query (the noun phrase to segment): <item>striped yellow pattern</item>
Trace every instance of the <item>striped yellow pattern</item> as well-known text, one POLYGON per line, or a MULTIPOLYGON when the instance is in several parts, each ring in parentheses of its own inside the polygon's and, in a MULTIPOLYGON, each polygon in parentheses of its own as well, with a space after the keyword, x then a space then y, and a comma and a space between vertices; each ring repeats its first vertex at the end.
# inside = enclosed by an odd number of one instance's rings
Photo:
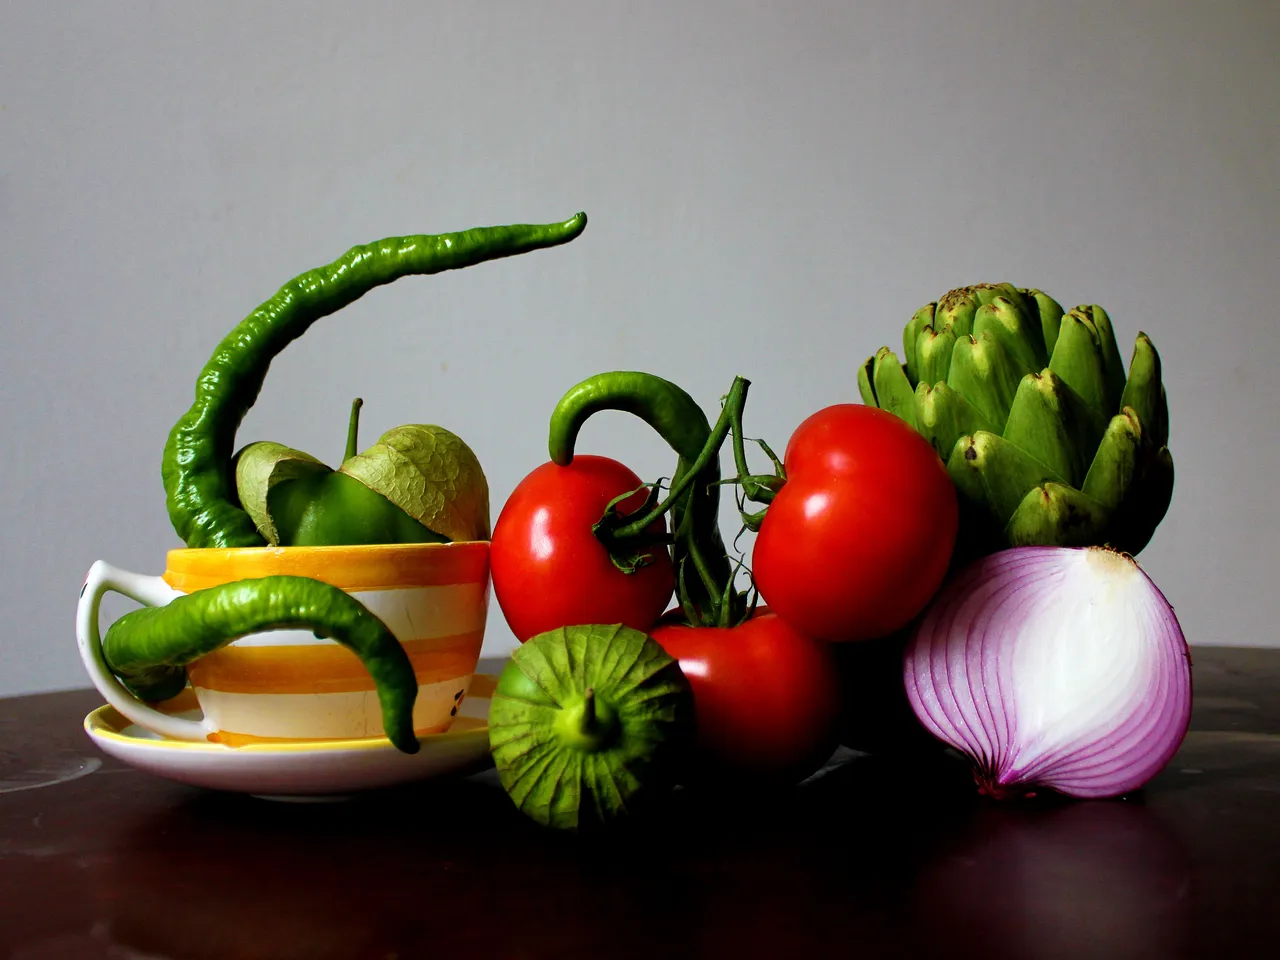
MULTIPOLYGON (((185 594, 233 581, 279 575, 303 576, 327 582, 359 598, 393 630, 409 657, 420 687, 414 714, 417 735, 431 735, 449 729, 468 690, 483 641, 489 571, 487 542, 470 543, 227 549, 179 549, 168 552, 164 581, 185 594)), ((355 653, 330 640, 318 639, 303 630, 283 630, 249 635, 190 664, 187 673, 207 720, 215 726, 210 741, 235 746, 273 742, 326 741, 381 734, 381 719, 374 681, 355 653)))
POLYGON ((348 591, 488 582, 488 542, 460 542, 447 544, 421 544, 312 547, 280 547, 175 549, 168 552, 164 580, 173 588, 186 593, 238 580, 278 575, 296 575, 321 580, 348 591))
MULTIPOLYGON (((303 646, 227 646, 206 656, 187 667, 192 686, 221 692, 244 693, 327 693, 371 691, 376 687, 367 670, 354 653, 338 644, 316 644, 303 646)), ((467 676, 478 659, 483 640, 483 630, 456 636, 407 640, 400 643, 408 654, 420 685, 467 676)))
POLYGON ((483 584, 489 577, 489 541, 475 543, 370 544, 359 547, 241 547, 226 549, 191 549, 169 550, 164 573, 165 583, 186 594, 238 580, 281 575, 308 577, 348 590, 375 590, 409 586, 442 586, 454 584, 483 584))

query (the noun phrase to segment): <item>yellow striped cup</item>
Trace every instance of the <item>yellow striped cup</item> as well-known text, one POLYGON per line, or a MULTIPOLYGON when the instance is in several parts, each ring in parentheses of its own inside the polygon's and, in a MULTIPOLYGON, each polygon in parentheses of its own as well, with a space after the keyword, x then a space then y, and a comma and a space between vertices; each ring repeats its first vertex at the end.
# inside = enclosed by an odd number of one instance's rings
POLYGON ((185 740, 210 740, 235 745, 260 741, 357 739, 383 736, 382 716, 372 679, 354 653, 331 640, 317 638, 310 631, 283 629, 247 635, 189 665, 188 677, 204 718, 192 721, 135 700, 111 673, 102 657, 98 618, 101 597, 110 590, 158 607, 183 594, 237 580, 284 574, 323 580, 352 594, 385 623, 407 651, 420 685, 414 709, 414 730, 421 735, 447 730, 469 688, 482 645, 488 603, 489 545, 487 541, 440 544, 170 550, 163 577, 151 577, 122 571, 100 561, 91 568, 78 606, 77 635, 81 656, 93 682, 110 704, 132 721, 163 736, 185 740))

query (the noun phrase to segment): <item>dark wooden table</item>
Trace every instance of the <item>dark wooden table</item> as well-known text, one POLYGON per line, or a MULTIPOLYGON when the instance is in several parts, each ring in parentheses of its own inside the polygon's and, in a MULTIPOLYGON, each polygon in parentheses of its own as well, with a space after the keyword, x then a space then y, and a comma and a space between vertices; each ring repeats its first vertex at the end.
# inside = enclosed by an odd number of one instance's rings
POLYGON ((669 812, 643 829, 589 841, 545 833, 521 819, 491 774, 388 791, 334 805, 288 805, 179 786, 102 758, 80 728, 83 715, 101 702, 92 690, 0 700, 0 955, 15 960, 161 958, 528 958, 888 956, 895 957, 1150 958, 1275 956, 1280 928, 1280 651, 1198 649, 1193 730, 1169 767, 1141 793, 1123 801, 997 805, 976 799, 964 781, 923 777, 916 766, 849 754, 822 775, 781 797, 725 798, 678 792, 669 812))

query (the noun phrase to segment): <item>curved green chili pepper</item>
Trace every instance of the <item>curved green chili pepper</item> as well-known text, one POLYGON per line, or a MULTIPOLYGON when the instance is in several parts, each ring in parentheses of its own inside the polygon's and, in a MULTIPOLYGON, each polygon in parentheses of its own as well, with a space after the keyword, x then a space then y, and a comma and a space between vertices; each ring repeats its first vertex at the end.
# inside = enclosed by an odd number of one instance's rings
MULTIPOLYGON (((552 461, 563 466, 572 461, 577 436, 584 422, 594 413, 604 410, 618 410, 634 414, 654 428, 680 457, 671 483, 677 484, 698 458, 712 432, 706 415, 690 395, 674 383, 644 372, 612 372, 595 375, 570 389, 556 406, 550 421, 549 450, 552 461)), ((707 583, 724 584, 731 580, 729 561, 719 530, 719 459, 713 457, 672 509, 673 559, 679 571, 687 558, 694 566, 699 576, 689 578, 689 598, 697 607, 713 597, 707 583)))
POLYGON ((271 360, 318 319, 343 308, 373 288, 410 274, 432 274, 565 243, 579 235, 587 223, 584 213, 561 223, 477 228, 456 233, 392 238, 353 248, 331 264, 303 274, 288 283, 238 325, 220 343, 198 379, 194 404, 172 429, 163 452, 162 471, 169 515, 176 532, 191 547, 240 547, 266 544, 249 515, 236 503, 230 465, 236 429, 260 391, 271 360))
POLYGON ((414 754, 418 749, 411 716, 419 685, 407 653, 389 629, 359 601, 338 587, 310 578, 282 575, 238 581, 204 589, 176 598, 163 607, 143 608, 124 615, 112 624, 102 641, 103 655, 109 667, 140 699, 158 701, 175 696, 185 684, 184 666, 250 633, 283 628, 310 629, 318 637, 333 639, 358 655, 375 682, 387 737, 401 751, 414 754))

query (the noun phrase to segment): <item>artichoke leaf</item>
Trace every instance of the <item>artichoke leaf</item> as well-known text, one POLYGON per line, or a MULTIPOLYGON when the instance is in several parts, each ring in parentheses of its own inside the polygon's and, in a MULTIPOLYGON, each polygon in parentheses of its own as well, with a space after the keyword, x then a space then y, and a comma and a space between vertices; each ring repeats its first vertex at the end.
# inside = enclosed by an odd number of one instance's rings
POLYGON ((947 470, 961 495, 982 507, 992 522, 1002 527, 1009 521, 1031 490, 1050 482, 1062 485, 1062 477, 1009 441, 989 431, 979 431, 962 438, 956 444, 947 462, 947 470))
POLYGON ((1025 314, 1029 314, 1029 307, 1021 291, 1012 284, 1005 282, 994 284, 978 284, 971 288, 977 297, 980 306, 994 303, 996 299, 1003 298, 1007 300, 1017 309, 1025 314))
POLYGON ((1115 508, 1125 500, 1140 470, 1140 460, 1143 450, 1143 437, 1140 422, 1132 408, 1127 408, 1111 419, 1095 454, 1081 489, 1087 496, 1109 508, 1115 508))
POLYGON ((1042 369, 1049 360, 1043 348, 1041 332, 1030 316, 1009 299, 1002 296, 979 308, 974 317, 973 335, 980 338, 983 333, 989 333, 993 339, 998 340, 1005 349, 1016 357, 1026 373, 1042 369))
POLYGON ((1116 409, 1121 395, 1109 393, 1103 353, 1098 332, 1092 320, 1076 309, 1063 316, 1059 336, 1048 367, 1071 387, 1074 392, 1102 415, 1109 415, 1116 409))
POLYGON ((916 351, 916 347, 920 332, 925 326, 932 326, 934 321, 936 304, 930 303, 916 311, 904 329, 903 339, 904 357, 908 378, 913 385, 921 381, 916 351))
POLYGON ((886 347, 882 347, 877 353, 874 360, 873 383, 875 394, 880 407, 904 420, 914 428, 916 424, 915 411, 915 396, 906 374, 896 355, 886 347))
POLYGON ((1084 401, 1050 368, 1038 374, 1028 375, 1020 382, 1002 436, 1053 470, 1069 484, 1077 489, 1084 479, 1107 424, 1107 418, 1084 401))
POLYGON ((1150 338, 1144 333, 1140 332, 1137 337, 1127 380, 1121 398, 1122 406, 1132 407, 1153 443, 1158 446, 1166 446, 1168 438, 1167 413, 1167 401, 1164 397, 1160 358, 1150 338))
POLYGON ((918 372, 918 382, 933 383, 947 380, 952 357, 952 351, 957 341, 957 334, 951 326, 945 326, 939 329, 926 325, 921 331, 917 340, 916 353, 918 372))
POLYGON ((990 422, 960 394, 943 382, 931 385, 922 382, 917 386, 915 396, 917 430, 927 438, 945 464, 960 437, 982 431, 993 431, 997 428, 990 422))
POLYGON ((950 327, 959 339, 972 333, 974 315, 980 304, 973 287, 963 287, 947 292, 937 303, 935 311, 934 328, 950 327))
POLYGON ((436 533, 455 541, 489 540, 489 494, 486 479, 478 459, 468 446, 456 435, 438 426, 413 424, 397 427, 385 432, 371 448, 343 462, 339 472, 360 481, 436 533))
POLYGON ((1009 283, 981 283, 951 290, 938 301, 937 325, 952 324, 959 338, 974 333, 974 320, 977 309, 1003 297, 1025 314, 1029 314, 1029 306, 1022 291, 1009 283))
POLYGON ((1167 446, 1161 446, 1147 462, 1142 477, 1133 486, 1129 496, 1117 512, 1118 520, 1114 546, 1135 555, 1145 547, 1164 518, 1170 503, 1174 485, 1174 463, 1167 446))
POLYGON ((1087 546, 1105 542, 1110 511, 1077 489, 1054 482, 1049 482, 1031 490, 1020 503, 1005 527, 1005 536, 1010 546, 1043 545, 1066 546, 1087 546))
POLYGON ((1038 289, 1026 290, 1026 296, 1036 305, 1041 331, 1041 335, 1046 356, 1051 356, 1055 348, 1064 311, 1060 304, 1054 299, 1038 289))
POLYGON ((865 405, 879 407, 879 403, 877 399, 872 381, 875 360, 874 356, 869 358, 858 368, 857 381, 860 395, 865 405))
POLYGON ((1126 380, 1124 364, 1110 317, 1103 307, 1096 305, 1081 305, 1075 310, 1090 319, 1096 331, 1103 361, 1106 390, 1109 405, 1103 412, 1111 413, 1118 409, 1126 380))
POLYGON ((309 454, 272 441, 259 441, 246 446, 234 457, 235 485, 241 504, 269 545, 276 546, 280 544, 279 533, 269 511, 268 497, 272 490, 282 483, 315 474, 331 472, 331 468, 309 454))
POLYGON ((998 341, 988 333, 978 337, 971 336, 961 339, 954 348, 950 369, 946 379, 948 386, 960 394, 993 426, 994 432, 1002 434, 1022 378, 1034 370, 1025 366, 998 341))

